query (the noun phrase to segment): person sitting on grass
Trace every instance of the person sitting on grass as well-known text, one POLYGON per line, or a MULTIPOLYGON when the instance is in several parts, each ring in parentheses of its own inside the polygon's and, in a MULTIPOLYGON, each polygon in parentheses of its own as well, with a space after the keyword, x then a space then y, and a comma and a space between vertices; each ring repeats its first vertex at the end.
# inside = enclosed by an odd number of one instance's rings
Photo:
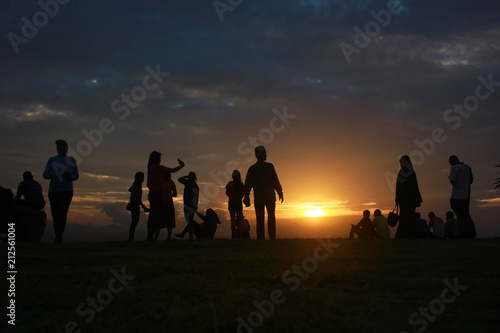
POLYGON ((429 212, 428 215, 429 219, 429 223, 428 226, 431 238, 438 239, 443 239, 445 236, 445 226, 443 220, 439 217, 436 216, 434 212, 429 212))
POLYGON ((374 216, 373 223, 375 227, 375 229, 379 238, 384 239, 389 239, 391 238, 391 234, 389 226, 387 220, 387 218, 383 216, 380 209, 376 209, 374 212, 374 216))
POLYGON ((244 218, 244 216, 243 215, 241 220, 240 218, 237 228, 237 234, 238 238, 245 239, 250 239, 250 225, 248 219, 244 218))
POLYGON ((418 239, 425 239, 429 238, 429 230, 427 225, 427 221, 425 219, 421 218, 421 214, 417 211, 415 214, 415 222, 416 235, 418 239))
POLYGON ((370 218, 370 211, 366 209, 363 213, 363 217, 357 225, 351 224, 350 238, 353 239, 355 234, 358 236, 358 239, 373 239, 379 237, 376 231, 373 223, 370 218))
POLYGON ((213 239, 215 235, 217 228, 217 224, 220 224, 220 221, 217 215, 213 209, 210 208, 206 210, 206 215, 196 212, 199 218, 200 218, 204 221, 200 224, 193 220, 185 228, 182 233, 174 235, 177 237, 183 238, 185 234, 192 230, 197 239, 213 239))

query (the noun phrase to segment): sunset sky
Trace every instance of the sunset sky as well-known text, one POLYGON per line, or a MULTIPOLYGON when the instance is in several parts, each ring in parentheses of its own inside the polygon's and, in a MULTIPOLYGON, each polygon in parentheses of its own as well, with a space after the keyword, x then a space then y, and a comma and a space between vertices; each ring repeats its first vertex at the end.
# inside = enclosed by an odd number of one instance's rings
MULTIPOLYGON (((430 210, 443 217, 449 209, 449 155, 455 154, 474 171, 471 210, 480 237, 500 236, 500 196, 493 186, 500 170, 500 106, 500 3, 496 1, 329 1, 325 0, 117 1, 8 1, 0 3, 0 87, 1 185, 15 190, 25 170, 31 170, 44 189, 47 203, 48 182, 41 177, 47 159, 55 154, 55 139, 66 139, 79 164, 80 178, 76 183, 68 223, 93 227, 114 225, 128 227, 130 218, 124 208, 136 170, 145 172, 149 153, 153 150, 161 151, 164 165, 175 167, 180 157, 187 165, 173 179, 195 170, 201 190, 200 209, 215 208, 227 220, 224 188, 233 169, 239 169, 244 177, 249 166, 255 162, 253 147, 262 144, 267 148, 269 162, 274 164, 284 190, 285 203, 277 205, 278 237, 322 236, 303 231, 324 222, 327 230, 335 218, 317 218, 305 215, 352 216, 352 223, 359 221, 363 209, 390 211, 394 206, 395 179, 400 155, 412 156, 424 202, 419 210, 425 217, 430 210)), ((222 223, 219 237, 229 235, 228 222, 222 223)), ((245 215, 254 223, 253 207, 245 209, 245 215)), ((54 237, 50 213, 47 236, 54 237)), ((178 213, 182 210, 181 197, 175 200, 178 213)), ((185 225, 179 214, 176 231, 185 225)), ((147 202, 147 189, 144 183, 143 201, 147 202)), ((180 194, 184 187, 176 181, 180 194)), ((139 226, 145 226, 144 215, 139 226)))

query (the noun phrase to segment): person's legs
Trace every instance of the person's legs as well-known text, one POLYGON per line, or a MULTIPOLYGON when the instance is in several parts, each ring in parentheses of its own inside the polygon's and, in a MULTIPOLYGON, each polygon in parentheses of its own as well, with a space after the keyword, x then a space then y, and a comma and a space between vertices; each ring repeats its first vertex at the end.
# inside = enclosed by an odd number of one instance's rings
POLYGON ((62 241, 62 237, 67 221, 67 215, 71 201, 72 201, 73 192, 68 191, 66 192, 57 192, 49 193, 49 199, 51 206, 51 211, 53 219, 55 235, 56 235, 56 241, 62 241))
POLYGON ((238 219, 237 215, 237 211, 233 210, 229 210, 229 212, 231 223, 231 237, 232 239, 239 238, 237 234, 238 219))
POLYGON ((460 228, 460 233, 462 238, 466 238, 466 229, 465 225, 466 221, 469 215, 468 211, 468 207, 469 203, 468 200, 452 199, 450 199, 450 206, 453 212, 454 212, 460 228))
POLYGON ((59 199, 59 193, 57 192, 49 192, 48 197, 49 197, 50 207, 52 217, 53 221, 53 226, 56 237, 56 241, 59 241, 58 236, 60 236, 60 231, 59 233, 60 228, 59 225, 60 223, 58 214, 59 210, 59 204, 60 206, 59 199))
POLYGON ((150 192, 148 197, 150 204, 150 209, 147 226, 148 232, 147 240, 153 240, 154 234, 158 226, 160 225, 163 214, 163 207, 162 192, 150 192))
POLYGON ((185 218, 187 223, 189 228, 186 227, 189 233, 189 239, 192 240, 193 238, 193 228, 188 225, 192 224, 194 221, 195 223, 194 218, 196 210, 196 208, 186 205, 184 207, 185 218))
POLYGON ((354 235, 357 234, 358 234, 358 227, 354 225, 351 225, 351 228, 349 237, 350 239, 354 239, 354 235))
POLYGON ((351 223, 351 228, 349 237, 350 239, 354 239, 354 235, 357 235, 357 238, 360 239, 371 239, 371 237, 370 237, 364 233, 362 231, 360 227, 356 225, 352 225, 351 223))
POLYGON ((240 228, 240 224, 241 224, 244 217, 242 209, 240 209, 235 211, 236 213, 236 226, 237 224, 236 238, 243 238, 241 229, 240 228))
POLYGON ((400 205, 400 219, 396 233, 395 238, 404 239, 412 239, 416 238, 416 234, 415 217, 416 207, 409 205, 400 205))
POLYGON ((183 231, 180 233, 174 235, 177 237, 183 238, 185 234, 189 232, 190 236, 190 239, 193 239, 193 236, 192 223, 195 223, 194 218, 194 216, 195 208, 191 207, 187 205, 184 205, 184 212, 185 220, 187 224, 183 231))
MULTIPOLYGON (((180 234, 175 234, 176 237, 183 238, 185 234, 189 232, 190 235, 194 235, 193 234, 198 238, 202 238, 200 236, 200 225, 194 220, 188 224, 180 234)), ((194 239, 192 238, 190 237, 190 239, 194 239)))
MULTIPOLYGON (((201 226, 195 221, 191 221, 193 222, 189 225, 193 226, 190 229, 192 234, 193 232, 197 239, 201 239, 206 238, 203 234, 201 228, 201 226)), ((192 239, 191 237, 190 239, 192 239)))
POLYGON ((189 232, 190 228, 191 228, 189 223, 187 226, 186 224, 186 226, 181 233, 175 234, 176 237, 183 238, 186 233, 189 232))
POLYGON ((136 227, 138 224, 140 216, 140 206, 135 206, 131 208, 131 218, 132 218, 130 227, 129 232, 129 236, 128 240, 131 241, 135 240, 134 239, 135 231, 136 227))
POLYGON ((164 204, 164 213, 165 225, 167 229, 167 240, 170 240, 171 238, 173 228, 175 228, 175 210, 174 206, 173 201, 165 201, 164 204))
POLYGON ((256 225, 257 239, 265 239, 265 231, 264 226, 265 212, 264 210, 265 206, 263 203, 259 203, 255 202, 254 205, 256 216, 256 225))
POLYGON ((461 238, 476 238, 476 231, 474 223, 470 215, 470 200, 450 199, 450 204, 452 209, 455 213, 460 227, 461 238))
POLYGON ((266 203, 267 214, 268 218, 268 230, 269 238, 273 241, 276 237, 276 219, 275 214, 276 202, 274 201, 272 202, 266 203))

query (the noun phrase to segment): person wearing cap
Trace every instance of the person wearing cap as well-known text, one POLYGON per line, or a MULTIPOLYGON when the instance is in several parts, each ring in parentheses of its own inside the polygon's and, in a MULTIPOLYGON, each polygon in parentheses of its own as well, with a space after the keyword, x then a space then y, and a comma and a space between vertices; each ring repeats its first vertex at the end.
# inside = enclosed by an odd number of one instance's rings
POLYGON ((255 155, 258 161, 249 168, 246 176, 244 189, 245 195, 243 201, 246 207, 250 207, 250 192, 253 188, 254 196, 254 205, 256 216, 256 221, 257 239, 265 239, 265 230, 264 226, 265 222, 265 209, 267 210, 268 222, 268 229, 269 239, 276 239, 276 221, 275 214, 276 200, 275 191, 277 192, 281 202, 284 201, 282 188, 273 164, 266 162, 267 154, 264 146, 259 146, 255 148, 255 155))
POLYGON ((31 208, 35 210, 42 210, 46 204, 42 193, 42 189, 41 184, 35 181, 31 171, 25 171, 23 174, 23 180, 19 183, 15 199, 17 204, 22 206, 26 206, 31 208))
POLYGON ((56 238, 55 239, 56 242, 62 242, 62 237, 67 221, 67 215, 73 195, 73 182, 79 178, 78 168, 74 158, 67 155, 68 149, 68 145, 66 141, 60 139, 56 141, 56 148, 58 155, 49 158, 43 173, 43 178, 51 181, 50 182, 48 195, 50 204, 56 238))
POLYGON ((241 180, 241 175, 238 170, 234 170, 232 174, 232 179, 234 180, 228 182, 225 188, 225 193, 228 198, 228 207, 231 223, 231 235, 232 239, 241 238, 239 231, 239 225, 243 218, 243 207, 242 200, 244 196, 244 185, 241 180))

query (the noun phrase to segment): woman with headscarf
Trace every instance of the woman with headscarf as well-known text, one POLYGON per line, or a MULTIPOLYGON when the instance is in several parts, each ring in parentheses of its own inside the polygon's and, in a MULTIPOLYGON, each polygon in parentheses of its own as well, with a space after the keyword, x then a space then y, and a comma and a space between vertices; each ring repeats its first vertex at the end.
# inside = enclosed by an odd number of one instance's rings
POLYGON ((400 218, 395 238, 404 239, 412 239, 416 238, 415 213, 417 208, 423 201, 419 190, 416 173, 415 172, 410 157, 405 155, 399 159, 400 167, 396 184, 396 194, 395 201, 399 208, 400 218))

